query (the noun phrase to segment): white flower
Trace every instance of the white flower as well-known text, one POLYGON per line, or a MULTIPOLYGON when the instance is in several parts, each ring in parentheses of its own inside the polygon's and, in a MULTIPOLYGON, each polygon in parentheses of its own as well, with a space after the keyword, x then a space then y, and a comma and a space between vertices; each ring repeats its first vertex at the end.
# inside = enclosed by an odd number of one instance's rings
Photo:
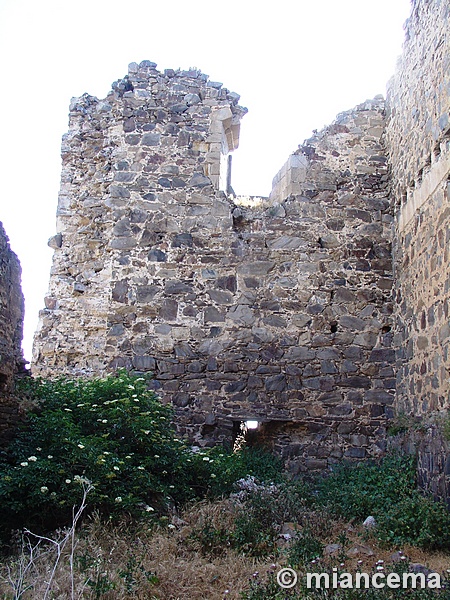
POLYGON ((155 453, 154 458, 159 459, 160 457, 160 456, 156 454, 155 453))
POLYGON ((211 478, 216 478, 216 474, 212 473, 211 476, 211 478))
POLYGON ((35 462, 37 461, 37 457, 35 456, 30 456, 28 459, 28 461, 35 462))
POLYGON ((169 529, 174 530, 176 528, 175 525, 171 524, 169 524, 168 527, 169 529))
POLYGON ((146 469, 142 466, 138 466, 137 469, 140 470, 144 470, 146 469))
POLYGON ((42 451, 42 448, 38 447, 35 449, 38 451, 42 451))
POLYGON ((66 484, 70 484, 71 482, 71 480, 70 479, 66 479, 65 482, 66 484))
POLYGON ((24 461, 25 462, 21 462, 20 465, 24 467, 27 466, 28 466, 28 462, 24 461))
POLYGON ((145 509, 147 512, 153 512, 154 510, 154 508, 149 506, 146 506, 145 509))
POLYGON ((203 461, 209 462, 210 458, 209 460, 209 457, 205 457, 204 456, 203 461))
POLYGON ((40 489, 41 493, 47 493, 49 490, 50 489, 46 486, 42 486, 40 489))
POLYGON ((104 419, 100 422, 104 423, 104 424, 108 422, 107 419, 104 419))
POLYGON ((120 497, 116 497, 115 500, 116 503, 121 503, 122 501, 122 497, 118 496, 120 497))
POLYGON ((53 457, 53 455, 48 455, 47 457, 48 459, 52 459, 53 457))
POLYGON ((86 447, 82 444, 80 443, 79 442, 78 446, 81 450, 82 449, 86 447))
POLYGON ((120 471, 120 468, 117 466, 115 466, 114 465, 113 470, 120 471))

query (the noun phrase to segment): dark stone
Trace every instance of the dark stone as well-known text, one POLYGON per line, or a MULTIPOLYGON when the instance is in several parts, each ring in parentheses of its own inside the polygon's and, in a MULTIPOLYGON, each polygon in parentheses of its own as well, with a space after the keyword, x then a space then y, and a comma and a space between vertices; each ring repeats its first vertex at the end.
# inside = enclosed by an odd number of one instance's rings
POLYGON ((325 459, 307 458, 305 461, 305 465, 308 470, 324 470, 327 466, 327 460, 325 459))
POLYGON ((123 124, 123 128, 124 132, 128 133, 134 131, 135 129, 135 120, 132 118, 128 118, 124 120, 123 124))
POLYGON ((330 377, 313 377, 307 378, 303 380, 303 384, 305 388, 310 389, 326 391, 331 391, 335 385, 334 377, 328 376, 330 377))
POLYGON ((214 357, 209 357, 207 363, 207 370, 210 371, 217 371, 218 366, 217 361, 218 360, 214 357))
POLYGON ((181 281, 175 280, 171 280, 166 282, 165 287, 165 294, 171 295, 184 294, 193 292, 193 288, 192 285, 186 283, 181 281))
POLYGON ((189 363, 187 367, 187 371, 191 373, 200 373, 204 371, 206 367, 205 363, 200 361, 193 361, 189 363))
POLYGON ((178 392, 172 396, 172 401, 174 405, 183 408, 188 406, 190 402, 189 401, 189 394, 181 392, 178 392))
POLYGON ((379 417, 384 415, 385 413, 385 408, 383 405, 377 404, 371 404, 370 409, 370 416, 373 418, 379 417))
POLYGON ((264 318, 263 321, 264 324, 270 326, 274 327, 283 328, 287 326, 287 322, 281 317, 277 315, 271 315, 269 316, 264 318))
POLYGON ((193 239, 191 234, 189 233, 183 233, 175 235, 172 241, 172 246, 173 248, 177 248, 185 246, 188 247, 192 247, 193 245, 193 239))
POLYGON ((389 362, 391 363, 395 361, 395 350, 388 348, 377 348, 373 349, 370 355, 369 360, 373 362, 389 362))
POLYGON ((345 416, 351 414, 353 409, 351 405, 349 404, 342 404, 333 407, 330 409, 330 413, 337 416, 345 416))
POLYGON ((108 336, 114 337, 123 335, 125 331, 123 324, 117 324, 112 326, 108 332, 108 336))
POLYGON ((265 383, 265 387, 267 391, 284 391, 287 387, 285 375, 284 374, 280 374, 270 377, 268 377, 265 383))
POLYGON ((366 389, 370 388, 371 382, 368 377, 360 376, 349 376, 351 377, 342 378, 338 384, 340 386, 345 387, 362 388, 366 389))
POLYGON ((333 219, 329 219, 326 221, 326 225, 330 230, 335 231, 341 231, 345 226, 345 222, 343 219, 339 219, 331 218, 333 219))
POLYGON ((128 183, 133 181, 136 177, 136 173, 132 172, 119 171, 121 172, 116 172, 114 176, 114 180, 118 182, 128 183))
POLYGON ((118 198, 130 198, 130 191, 126 188, 120 186, 112 185, 111 185, 109 189, 109 194, 110 192, 111 197, 118 198))
POLYGON ((205 323, 210 322, 224 322, 225 320, 225 315, 219 311, 219 310, 214 307, 210 306, 212 307, 207 307, 204 311, 204 319, 205 323))
POLYGON ((181 114, 185 112, 188 108, 188 105, 185 103, 178 103, 177 104, 173 104, 173 105, 168 107, 170 112, 176 114, 181 114))
POLYGON ((178 304, 175 300, 171 299, 166 299, 161 306, 159 313, 160 318, 166 320, 171 321, 176 320, 178 312, 178 304))
POLYGON ((256 374, 258 375, 263 374, 280 373, 280 369, 281 370, 279 366, 271 365, 259 365, 256 370, 256 374))
POLYGON ((223 290, 208 290, 208 293, 211 299, 218 304, 232 304, 233 302, 233 296, 230 292, 223 290))
POLYGON ((339 323, 342 327, 350 329, 363 330, 365 329, 366 323, 363 319, 349 315, 344 315, 339 319, 339 323))
POLYGON ((244 381, 235 381, 227 384, 224 389, 225 393, 234 393, 243 391, 246 387, 246 382, 244 381))
POLYGON ((166 260, 166 254, 162 251, 158 249, 152 249, 148 254, 148 260, 152 262, 165 262, 166 260))
POLYGON ((374 390, 369 390, 365 392, 364 399, 369 402, 374 402, 382 404, 386 404, 390 405, 393 404, 394 399, 394 395, 382 389, 372 389, 374 390))
POLYGON ((153 371, 155 369, 156 365, 155 359, 152 357, 144 355, 135 355, 132 360, 134 368, 139 371, 149 371, 149 370, 153 371))
POLYGON ((129 288, 127 280, 122 280, 114 283, 114 286, 112 290, 112 299, 118 302, 123 303, 128 303, 128 294, 129 288))
POLYGON ((138 286, 136 289, 136 299, 138 303, 146 303, 151 302, 157 293, 161 291, 161 288, 158 286, 147 285, 145 286, 138 286))
POLYGON ((162 177, 158 179, 158 184, 163 187, 167 188, 171 188, 172 185, 170 180, 168 178, 162 177))
POLYGON ((194 173, 190 179, 188 183, 189 186, 202 188, 211 185, 211 180, 207 177, 201 173, 194 173))
POLYGON ((216 283, 218 288, 222 289, 227 290, 233 293, 237 291, 237 281, 235 276, 233 275, 229 275, 231 276, 227 276, 218 278, 216 283))
POLYGON ((179 358, 195 358, 195 354, 187 342, 182 342, 174 346, 175 357, 179 358))
POLYGON ((147 212, 136 208, 131 211, 130 218, 130 222, 133 223, 142 223, 146 221, 147 217, 147 212))
POLYGON ((318 398, 319 401, 325 404, 336 404, 342 401, 343 397, 342 398, 342 393, 334 391, 330 391, 329 393, 321 394, 318 398))
POLYGON ((147 146, 155 146, 159 145, 160 141, 160 134, 158 133, 145 133, 142 137, 142 145, 147 146))
POLYGON ((295 347, 287 350, 284 356, 287 361, 307 361, 311 360, 315 358, 315 352, 311 350, 306 347, 295 347))
POLYGON ((366 450, 363 448, 353 448, 353 447, 347 449, 344 454, 344 457, 349 458, 363 459, 366 455, 366 450))
POLYGON ((62 247, 62 235, 61 233, 57 233, 57 234, 51 237, 48 241, 48 245, 49 247, 54 249, 58 249, 62 247))
POLYGON ((316 315, 322 313, 325 307, 320 304, 315 304, 307 307, 307 312, 310 314, 316 315))

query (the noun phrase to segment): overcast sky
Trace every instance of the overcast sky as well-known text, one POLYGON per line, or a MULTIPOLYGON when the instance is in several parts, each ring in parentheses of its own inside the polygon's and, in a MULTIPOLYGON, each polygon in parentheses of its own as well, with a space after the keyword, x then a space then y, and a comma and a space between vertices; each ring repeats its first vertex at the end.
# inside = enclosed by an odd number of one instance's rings
POLYGON ((393 74, 404 36, 403 24, 409 14, 410 0, 279 0, 272 2, 249 0, 169 0, 107 0, 0 0, 0 66, 1 78, 0 111, 2 118, 0 219, 22 264, 26 312, 24 348, 26 359, 31 359, 31 340, 47 288, 52 252, 47 246, 47 239, 55 233, 55 216, 60 174, 60 142, 67 128, 69 99, 87 92, 100 98, 106 97, 112 82, 126 75, 128 63, 148 59, 158 63, 158 69, 197 67, 241 96, 240 103, 250 110, 241 123, 240 149, 234 153, 232 184, 237 194, 268 195, 273 177, 288 157, 313 131, 333 121, 336 114, 380 93, 385 94, 386 83, 393 74))

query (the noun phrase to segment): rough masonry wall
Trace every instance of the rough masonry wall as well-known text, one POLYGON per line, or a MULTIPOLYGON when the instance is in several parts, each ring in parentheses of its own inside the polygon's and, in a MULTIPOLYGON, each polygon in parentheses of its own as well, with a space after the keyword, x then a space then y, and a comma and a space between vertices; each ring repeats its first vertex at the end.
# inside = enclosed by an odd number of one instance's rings
POLYGON ((14 376, 23 370, 24 366, 23 356, 21 347, 23 330, 24 302, 21 287, 21 270, 18 258, 10 249, 9 242, 1 222, 0 225, 0 441, 7 437, 12 425, 15 421, 17 416, 17 401, 13 398, 14 376))
POLYGON ((450 4, 439 0, 417 1, 413 3, 411 16, 406 25, 406 41, 397 74, 390 83, 388 95, 388 116, 387 137, 393 181, 393 199, 396 206, 396 216, 394 236, 395 272, 396 340, 398 364, 397 411, 417 415, 449 408, 450 340, 450 275, 449 260, 450 238, 450 190, 449 185, 450 163, 450 4))
POLYGON ((197 71, 159 73, 152 63, 131 64, 129 76, 116 84, 104 102, 85 95, 71 103, 70 130, 63 143, 63 166, 57 234, 50 242, 55 249, 50 285, 35 342, 34 373, 100 374, 120 367, 154 373, 154 388, 175 406, 177 427, 192 441, 199 444, 231 443, 242 421, 253 418, 262 424, 260 429, 292 463, 292 470, 323 467, 344 456, 358 458, 382 452, 385 419, 394 401, 390 319, 391 311, 390 211, 386 159, 381 141, 384 124, 384 106, 380 97, 346 113, 298 151, 302 168, 294 194, 278 196, 247 207, 225 194, 227 153, 237 145, 240 118, 246 111, 237 105, 238 97, 197 71))
POLYGON ((449 259, 450 237, 450 24, 450 6, 448 1, 432 0, 417 0, 413 2, 411 17, 407 22, 404 50, 396 75, 390 83, 387 104, 388 108, 387 135, 392 175, 393 202, 396 206, 394 237, 394 256, 395 344, 397 355, 397 390, 395 408, 397 415, 405 414, 422 420, 421 426, 391 440, 391 444, 418 455, 418 481, 422 488, 450 504, 450 463, 449 442, 442 433, 442 417, 448 420, 450 361, 450 268, 449 259))

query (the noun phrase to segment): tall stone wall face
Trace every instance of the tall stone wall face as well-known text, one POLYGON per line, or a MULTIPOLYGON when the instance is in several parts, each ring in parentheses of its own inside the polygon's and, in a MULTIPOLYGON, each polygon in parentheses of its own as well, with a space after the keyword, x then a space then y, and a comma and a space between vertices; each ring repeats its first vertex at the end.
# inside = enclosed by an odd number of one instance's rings
POLYGON ((388 117, 386 134, 393 180, 393 201, 396 206, 394 241, 395 269, 395 340, 398 362, 397 411, 418 415, 449 408, 450 338, 449 304, 450 282, 449 254, 450 230, 450 190, 449 185, 450 163, 450 6, 448 2, 430 0, 414 2, 411 16, 406 25, 406 41, 397 74, 391 82, 388 95, 388 117))
POLYGON ((17 416, 17 401, 13 398, 14 376, 23 370, 24 364, 23 356, 21 347, 23 331, 24 303, 21 287, 21 268, 17 256, 11 251, 8 240, 2 224, 0 222, 0 442, 6 437, 17 416))
POLYGON ((245 202, 223 193, 225 155, 237 145, 238 122, 245 110, 237 105, 238 97, 196 72, 157 72, 153 63, 132 64, 128 78, 118 83, 104 102, 85 95, 71 104, 71 128, 63 143, 63 171, 58 213, 58 234, 50 241, 55 250, 50 286, 34 344, 34 373, 101 374, 120 367, 154 373, 153 387, 175 406, 178 431, 197 444, 231 443, 241 422, 251 418, 262 423, 260 430, 292 462, 292 470, 323 467, 341 457, 360 458, 383 451, 384 420, 394 401, 391 338, 391 217, 386 159, 381 138, 384 125, 384 106, 380 97, 339 116, 338 120, 298 150, 302 169, 292 194, 245 202))

